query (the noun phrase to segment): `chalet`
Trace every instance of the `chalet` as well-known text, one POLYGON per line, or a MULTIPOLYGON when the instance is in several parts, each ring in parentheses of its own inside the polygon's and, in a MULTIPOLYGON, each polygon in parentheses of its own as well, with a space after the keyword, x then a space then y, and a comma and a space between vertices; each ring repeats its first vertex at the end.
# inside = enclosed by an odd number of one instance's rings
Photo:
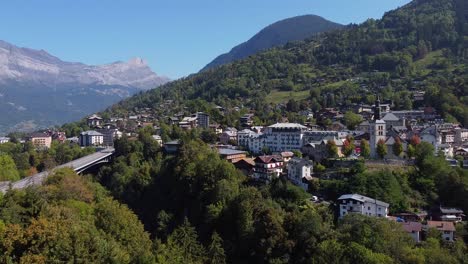
POLYGON ((416 243, 419 243, 421 241, 422 229, 422 224, 418 222, 401 222, 401 224, 403 228, 413 239, 416 243))
POLYGON ((238 150, 225 148, 219 148, 218 151, 221 157, 231 163, 235 163, 241 160, 246 158, 246 153, 247 152, 238 150))
POLYGON ((275 155, 270 155, 266 156, 260 156, 254 159, 255 165, 253 172, 254 179, 265 181, 270 181, 274 178, 278 177, 282 174, 283 170, 283 160, 281 156, 275 155))
POLYGON ((92 115, 87 118, 87 125, 90 127, 94 127, 99 126, 103 123, 102 122, 103 119, 99 116, 95 114, 92 115))
POLYGON ((251 176, 253 173, 253 172, 255 165, 254 159, 250 158, 244 158, 234 163, 233 165, 245 175, 247 176, 251 176))
POLYGON ((379 217, 387 217, 388 213, 389 204, 379 200, 372 198, 367 197, 359 194, 346 194, 338 197, 339 213, 339 217, 341 218, 348 214, 352 213, 356 213, 368 216, 379 217))
POLYGON ((425 227, 426 233, 430 228, 436 229, 442 233, 441 235, 443 240, 448 241, 454 241, 455 232, 456 230, 453 222, 439 221, 427 221, 427 223, 425 227))

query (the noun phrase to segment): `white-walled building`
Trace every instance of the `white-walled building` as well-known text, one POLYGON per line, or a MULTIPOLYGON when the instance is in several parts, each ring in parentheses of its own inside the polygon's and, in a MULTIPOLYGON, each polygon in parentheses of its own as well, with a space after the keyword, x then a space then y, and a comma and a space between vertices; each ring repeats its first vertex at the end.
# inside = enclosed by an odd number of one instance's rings
POLYGON ((10 142, 10 138, 8 137, 0 137, 0 144, 1 144, 5 143, 10 142))
POLYGON ((253 171, 253 175, 255 179, 265 181, 270 181, 275 178, 279 177, 283 172, 283 160, 281 156, 277 155, 269 155, 267 156, 259 156, 254 159, 255 165, 253 171))
POLYGON ((103 134, 100 133, 95 131, 85 131, 80 133, 80 137, 79 142, 80 142, 80 146, 99 146, 103 145, 104 141, 104 137, 103 134))
POLYGON ((303 181, 304 177, 306 179, 310 179, 312 178, 313 170, 313 166, 312 162, 309 161, 304 159, 294 157, 294 158, 290 159, 288 163, 287 162, 288 179, 294 184, 306 190, 308 189, 308 184, 304 182, 303 181))
POLYGON ((443 240, 448 241, 454 241, 455 233, 456 230, 453 222, 441 221, 427 221, 427 223, 425 227, 426 231, 432 228, 436 229, 442 233, 441 235, 443 240))
POLYGON ((339 217, 341 218, 348 214, 356 213, 368 216, 379 217, 387 217, 388 213, 389 204, 375 199, 358 194, 346 194, 338 197, 339 213, 339 217))
POLYGON ((277 152, 297 150, 298 151, 302 148, 303 144, 302 138, 304 133, 308 128, 300 124, 292 123, 277 123, 266 128, 264 133, 266 146, 273 152, 277 152))

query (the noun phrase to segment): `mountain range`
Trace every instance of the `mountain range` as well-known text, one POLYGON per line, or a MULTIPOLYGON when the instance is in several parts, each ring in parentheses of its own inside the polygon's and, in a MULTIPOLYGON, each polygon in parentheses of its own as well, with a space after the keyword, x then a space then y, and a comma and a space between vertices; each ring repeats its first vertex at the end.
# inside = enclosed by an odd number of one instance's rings
POLYGON ((325 32, 343 27, 343 25, 329 21, 317 15, 304 15, 285 19, 274 23, 266 27, 259 32, 247 41, 233 48, 230 52, 220 55, 202 69, 202 71, 245 58, 249 56, 270 48, 284 45, 288 42, 302 40, 313 36, 319 33, 325 32))
POLYGON ((134 58, 126 62, 116 62, 108 64, 94 66, 76 62, 67 62, 49 54, 45 51, 19 47, 4 41, 0 41, 0 114, 0 134, 10 131, 23 130, 32 130, 75 120, 83 116, 105 108, 110 105, 139 91, 154 88, 169 81, 167 77, 157 75, 150 69, 142 58, 134 58))

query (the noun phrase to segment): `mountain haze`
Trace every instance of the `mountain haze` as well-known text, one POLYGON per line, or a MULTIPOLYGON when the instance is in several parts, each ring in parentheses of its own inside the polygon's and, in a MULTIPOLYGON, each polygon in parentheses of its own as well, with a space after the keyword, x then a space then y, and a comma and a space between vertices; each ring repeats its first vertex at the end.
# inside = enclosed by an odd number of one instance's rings
POLYGON ((73 120, 104 108, 113 103, 129 96, 139 91, 154 88, 169 81, 169 78, 156 75, 141 58, 134 58, 126 62, 116 62, 104 65, 93 66, 77 62, 66 62, 44 51, 18 47, 4 41, 0 41, 0 112, 4 113, 0 117, 0 133, 15 129, 25 130, 34 129, 37 125, 44 126, 54 125, 73 120))
POLYGON ((313 15, 303 15, 282 20, 272 24, 263 29, 246 42, 243 43, 233 48, 230 52, 220 55, 202 69, 202 71, 211 68, 244 58, 266 49, 283 45, 291 41, 303 40, 319 33, 343 27, 342 25, 329 21, 319 16, 313 15))

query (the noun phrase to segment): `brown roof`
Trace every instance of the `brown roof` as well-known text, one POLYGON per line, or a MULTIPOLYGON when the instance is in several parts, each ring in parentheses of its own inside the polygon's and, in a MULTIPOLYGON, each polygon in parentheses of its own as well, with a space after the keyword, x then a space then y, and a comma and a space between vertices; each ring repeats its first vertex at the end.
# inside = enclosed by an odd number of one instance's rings
POLYGON ((403 227, 406 232, 420 232, 422 229, 422 224, 418 222, 405 222, 401 223, 403 227))
POLYGON ((265 156, 258 156, 255 160, 256 162, 267 163, 281 162, 282 161, 282 157, 281 156, 273 155, 269 155, 265 156))
POLYGON ((442 231, 455 231, 455 227, 453 223, 452 222, 440 221, 428 221, 427 223, 427 227, 430 228, 435 228, 442 231))

